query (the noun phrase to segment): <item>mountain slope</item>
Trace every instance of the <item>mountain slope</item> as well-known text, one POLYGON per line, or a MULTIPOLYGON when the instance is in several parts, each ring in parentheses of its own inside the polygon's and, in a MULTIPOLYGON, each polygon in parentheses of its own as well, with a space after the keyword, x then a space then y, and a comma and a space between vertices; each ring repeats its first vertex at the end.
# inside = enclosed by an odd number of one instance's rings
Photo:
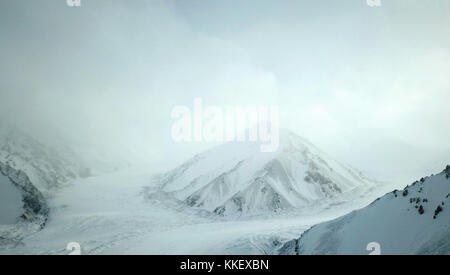
POLYGON ((0 221, 0 250, 18 245, 24 237, 41 229, 46 225, 50 211, 47 200, 54 195, 54 190, 74 179, 89 176, 89 169, 68 149, 63 146, 46 146, 18 129, 0 123, 0 183, 2 190, 7 190, 0 197, 5 202, 6 196, 11 207, 0 207, 0 217, 4 217, 0 221), (10 209, 18 214, 10 213, 10 209), (18 207, 11 208, 13 205, 18 207))
POLYGON ((450 203, 450 165, 445 170, 439 174, 428 177, 415 182, 401 191, 396 190, 378 199, 368 206, 332 221, 327 222, 314 226, 303 234, 301 238, 287 242, 280 251, 280 254, 369 254, 366 248, 369 243, 376 242, 380 245, 381 254, 450 254, 450 212, 447 208, 450 203))
POLYGON ((162 190, 180 200, 185 201, 187 205, 213 212, 219 215, 229 216, 242 215, 250 215, 271 212, 276 212, 286 209, 307 206, 322 200, 335 198, 351 190, 367 188, 375 184, 358 171, 337 162, 322 152, 313 145, 291 132, 283 130, 280 134, 280 146, 277 152, 269 153, 260 153, 259 144, 248 142, 239 143, 235 142, 222 145, 196 156, 179 167, 163 175, 158 179, 162 190))
POLYGON ((54 145, 50 147, 43 144, 16 128, 0 124, 0 162, 14 169, 24 172, 35 186, 42 191, 46 191, 57 187, 69 181, 78 177, 84 177, 89 175, 89 169, 68 149, 62 146, 58 146, 54 145))

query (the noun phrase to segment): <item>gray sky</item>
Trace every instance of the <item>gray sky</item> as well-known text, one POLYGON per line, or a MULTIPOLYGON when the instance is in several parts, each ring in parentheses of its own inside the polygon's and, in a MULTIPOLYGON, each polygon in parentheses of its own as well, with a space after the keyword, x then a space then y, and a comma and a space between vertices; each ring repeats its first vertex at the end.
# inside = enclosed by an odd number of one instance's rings
POLYGON ((103 151, 115 157, 152 163, 177 163, 212 145, 201 143, 174 143, 169 133, 173 123, 169 113, 175 105, 192 106, 194 97, 202 97, 206 105, 280 105, 281 125, 307 138, 330 154, 357 167, 384 177, 413 170, 419 173, 438 171, 445 161, 450 161, 450 107, 450 16, 450 2, 445 0, 424 1, 416 0, 382 0, 381 7, 369 7, 364 0, 331 1, 217 0, 150 1, 136 0, 82 0, 82 8, 68 7, 65 0, 1 0, 0 6, 0 114, 2 118, 39 136, 61 136, 83 151, 103 151))

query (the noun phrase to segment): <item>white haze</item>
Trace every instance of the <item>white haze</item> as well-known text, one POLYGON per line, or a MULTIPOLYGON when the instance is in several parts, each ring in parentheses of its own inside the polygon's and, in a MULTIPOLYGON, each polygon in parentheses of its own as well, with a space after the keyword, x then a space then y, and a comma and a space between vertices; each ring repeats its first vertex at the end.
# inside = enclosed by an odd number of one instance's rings
POLYGON ((84 153, 100 152, 107 158, 141 164, 172 166, 215 144, 205 143, 175 143, 170 136, 172 123, 171 110, 176 105, 192 106, 194 97, 201 97, 206 105, 280 105, 282 127, 291 129, 337 158, 382 179, 399 178, 406 179, 442 170, 445 161, 450 161, 450 107, 450 16, 450 2, 443 0, 428 1, 402 0, 382 1, 382 7, 368 7, 365 0, 333 1, 282 1, 186 0, 182 1, 104 0, 82 0, 82 8, 68 7, 65 0, 6 0, 0 2, 0 117, 42 139, 64 138, 77 150, 84 153))

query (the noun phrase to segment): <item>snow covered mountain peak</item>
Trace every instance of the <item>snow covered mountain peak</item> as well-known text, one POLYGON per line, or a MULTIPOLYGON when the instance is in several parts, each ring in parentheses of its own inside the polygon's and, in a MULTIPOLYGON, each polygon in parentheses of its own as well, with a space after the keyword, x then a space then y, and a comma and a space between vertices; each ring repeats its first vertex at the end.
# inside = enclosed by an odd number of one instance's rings
POLYGON ((198 155, 171 171, 161 176, 159 180, 162 190, 185 202, 190 206, 202 209, 226 216, 249 215, 278 212, 284 209, 304 207, 327 198, 334 198, 356 188, 365 188, 375 184, 358 171, 337 162, 304 139, 287 130, 282 130, 280 134, 280 146, 276 152, 264 153, 260 152, 258 144, 250 142, 232 142, 224 144, 198 155))

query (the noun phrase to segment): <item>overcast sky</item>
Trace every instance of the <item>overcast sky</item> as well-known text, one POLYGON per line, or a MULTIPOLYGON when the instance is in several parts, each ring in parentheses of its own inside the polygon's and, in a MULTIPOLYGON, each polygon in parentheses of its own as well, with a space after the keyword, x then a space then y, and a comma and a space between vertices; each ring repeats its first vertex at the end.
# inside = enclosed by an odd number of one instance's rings
POLYGON ((0 117, 39 136, 60 136, 82 150, 100 150, 131 160, 144 160, 150 163, 177 163, 213 145, 202 143, 175 143, 170 137, 170 129, 174 121, 169 114, 175 105, 192 106, 194 97, 202 97, 205 105, 280 105, 281 125, 308 139, 328 153, 363 170, 385 171, 407 166, 411 169, 435 169, 431 163, 450 161, 450 77, 450 0, 381 0, 381 7, 369 7, 364 0, 327 1, 211 0, 150 1, 138 0, 81 0, 81 7, 68 7, 65 0, 1 0, 0 8, 0 117))

